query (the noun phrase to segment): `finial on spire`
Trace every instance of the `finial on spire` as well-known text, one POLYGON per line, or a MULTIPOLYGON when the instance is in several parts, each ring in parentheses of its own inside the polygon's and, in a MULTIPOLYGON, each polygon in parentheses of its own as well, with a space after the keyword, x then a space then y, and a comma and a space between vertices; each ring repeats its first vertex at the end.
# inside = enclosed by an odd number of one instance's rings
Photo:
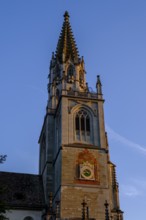
POLYGON ((97 75, 97 84, 98 82, 101 86, 100 75, 97 75))
POLYGON ((65 21, 68 21, 70 16, 69 15, 68 11, 65 11, 64 15, 65 21))

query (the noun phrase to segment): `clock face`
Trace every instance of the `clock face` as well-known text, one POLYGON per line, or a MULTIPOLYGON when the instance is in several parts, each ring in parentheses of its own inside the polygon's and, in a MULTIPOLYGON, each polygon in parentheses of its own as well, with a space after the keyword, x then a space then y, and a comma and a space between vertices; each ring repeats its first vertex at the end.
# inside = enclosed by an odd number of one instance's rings
POLYGON ((90 165, 82 165, 84 164, 80 165, 80 179, 93 180, 95 179, 94 174, 94 166, 92 165, 88 166, 90 165))
POLYGON ((90 169, 89 168, 85 168, 83 171, 83 175, 87 177, 90 177, 92 173, 90 169))

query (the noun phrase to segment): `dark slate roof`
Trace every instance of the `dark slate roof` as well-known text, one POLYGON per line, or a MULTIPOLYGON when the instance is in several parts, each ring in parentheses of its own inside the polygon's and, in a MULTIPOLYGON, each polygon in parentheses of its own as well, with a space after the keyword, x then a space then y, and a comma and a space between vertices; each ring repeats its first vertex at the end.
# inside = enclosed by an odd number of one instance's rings
POLYGON ((58 42, 56 52, 56 57, 61 63, 64 62, 65 62, 70 58, 74 61, 78 60, 79 56, 78 49, 76 45, 76 44, 72 31, 71 26, 69 20, 69 15, 67 11, 66 11, 64 15, 64 20, 60 36, 58 42))
POLYGON ((0 188, 1 188, 5 189, 1 196, 0 200, 2 200, 8 208, 19 209, 36 209, 41 210, 44 206, 44 194, 43 187, 42 178, 40 175, 26 174, 19 173, 5 172, 0 172, 0 188))

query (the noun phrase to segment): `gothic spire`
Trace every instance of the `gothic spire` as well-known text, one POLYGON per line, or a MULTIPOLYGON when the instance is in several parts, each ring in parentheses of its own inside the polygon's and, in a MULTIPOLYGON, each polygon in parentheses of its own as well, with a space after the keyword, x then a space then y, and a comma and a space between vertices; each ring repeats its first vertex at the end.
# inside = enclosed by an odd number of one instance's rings
POLYGON ((79 55, 77 47, 75 41, 72 31, 71 26, 69 20, 69 15, 67 11, 66 11, 64 15, 64 20, 62 28, 58 42, 56 50, 56 57, 62 64, 62 62, 66 62, 70 57, 74 63, 75 62, 78 61, 79 55))

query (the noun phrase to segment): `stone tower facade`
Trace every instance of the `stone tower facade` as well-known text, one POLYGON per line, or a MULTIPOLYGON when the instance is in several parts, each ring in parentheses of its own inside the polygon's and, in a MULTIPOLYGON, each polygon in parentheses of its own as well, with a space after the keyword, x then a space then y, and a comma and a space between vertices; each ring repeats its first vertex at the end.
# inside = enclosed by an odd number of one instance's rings
POLYGON ((107 137, 105 130, 103 102, 102 87, 100 77, 97 75, 96 89, 96 93, 89 91, 88 85, 86 81, 86 74, 83 56, 80 58, 70 24, 68 11, 64 15, 64 20, 60 36, 58 42, 56 52, 52 54, 50 65, 48 89, 49 97, 41 133, 39 140, 40 146, 40 154, 39 173, 42 175, 46 202, 49 208, 51 217, 57 203, 57 216, 61 219, 79 219, 83 218, 103 220, 108 219, 112 216, 113 220, 123 220, 122 213, 120 209, 118 189, 118 185, 116 178, 115 165, 110 161, 107 137))

